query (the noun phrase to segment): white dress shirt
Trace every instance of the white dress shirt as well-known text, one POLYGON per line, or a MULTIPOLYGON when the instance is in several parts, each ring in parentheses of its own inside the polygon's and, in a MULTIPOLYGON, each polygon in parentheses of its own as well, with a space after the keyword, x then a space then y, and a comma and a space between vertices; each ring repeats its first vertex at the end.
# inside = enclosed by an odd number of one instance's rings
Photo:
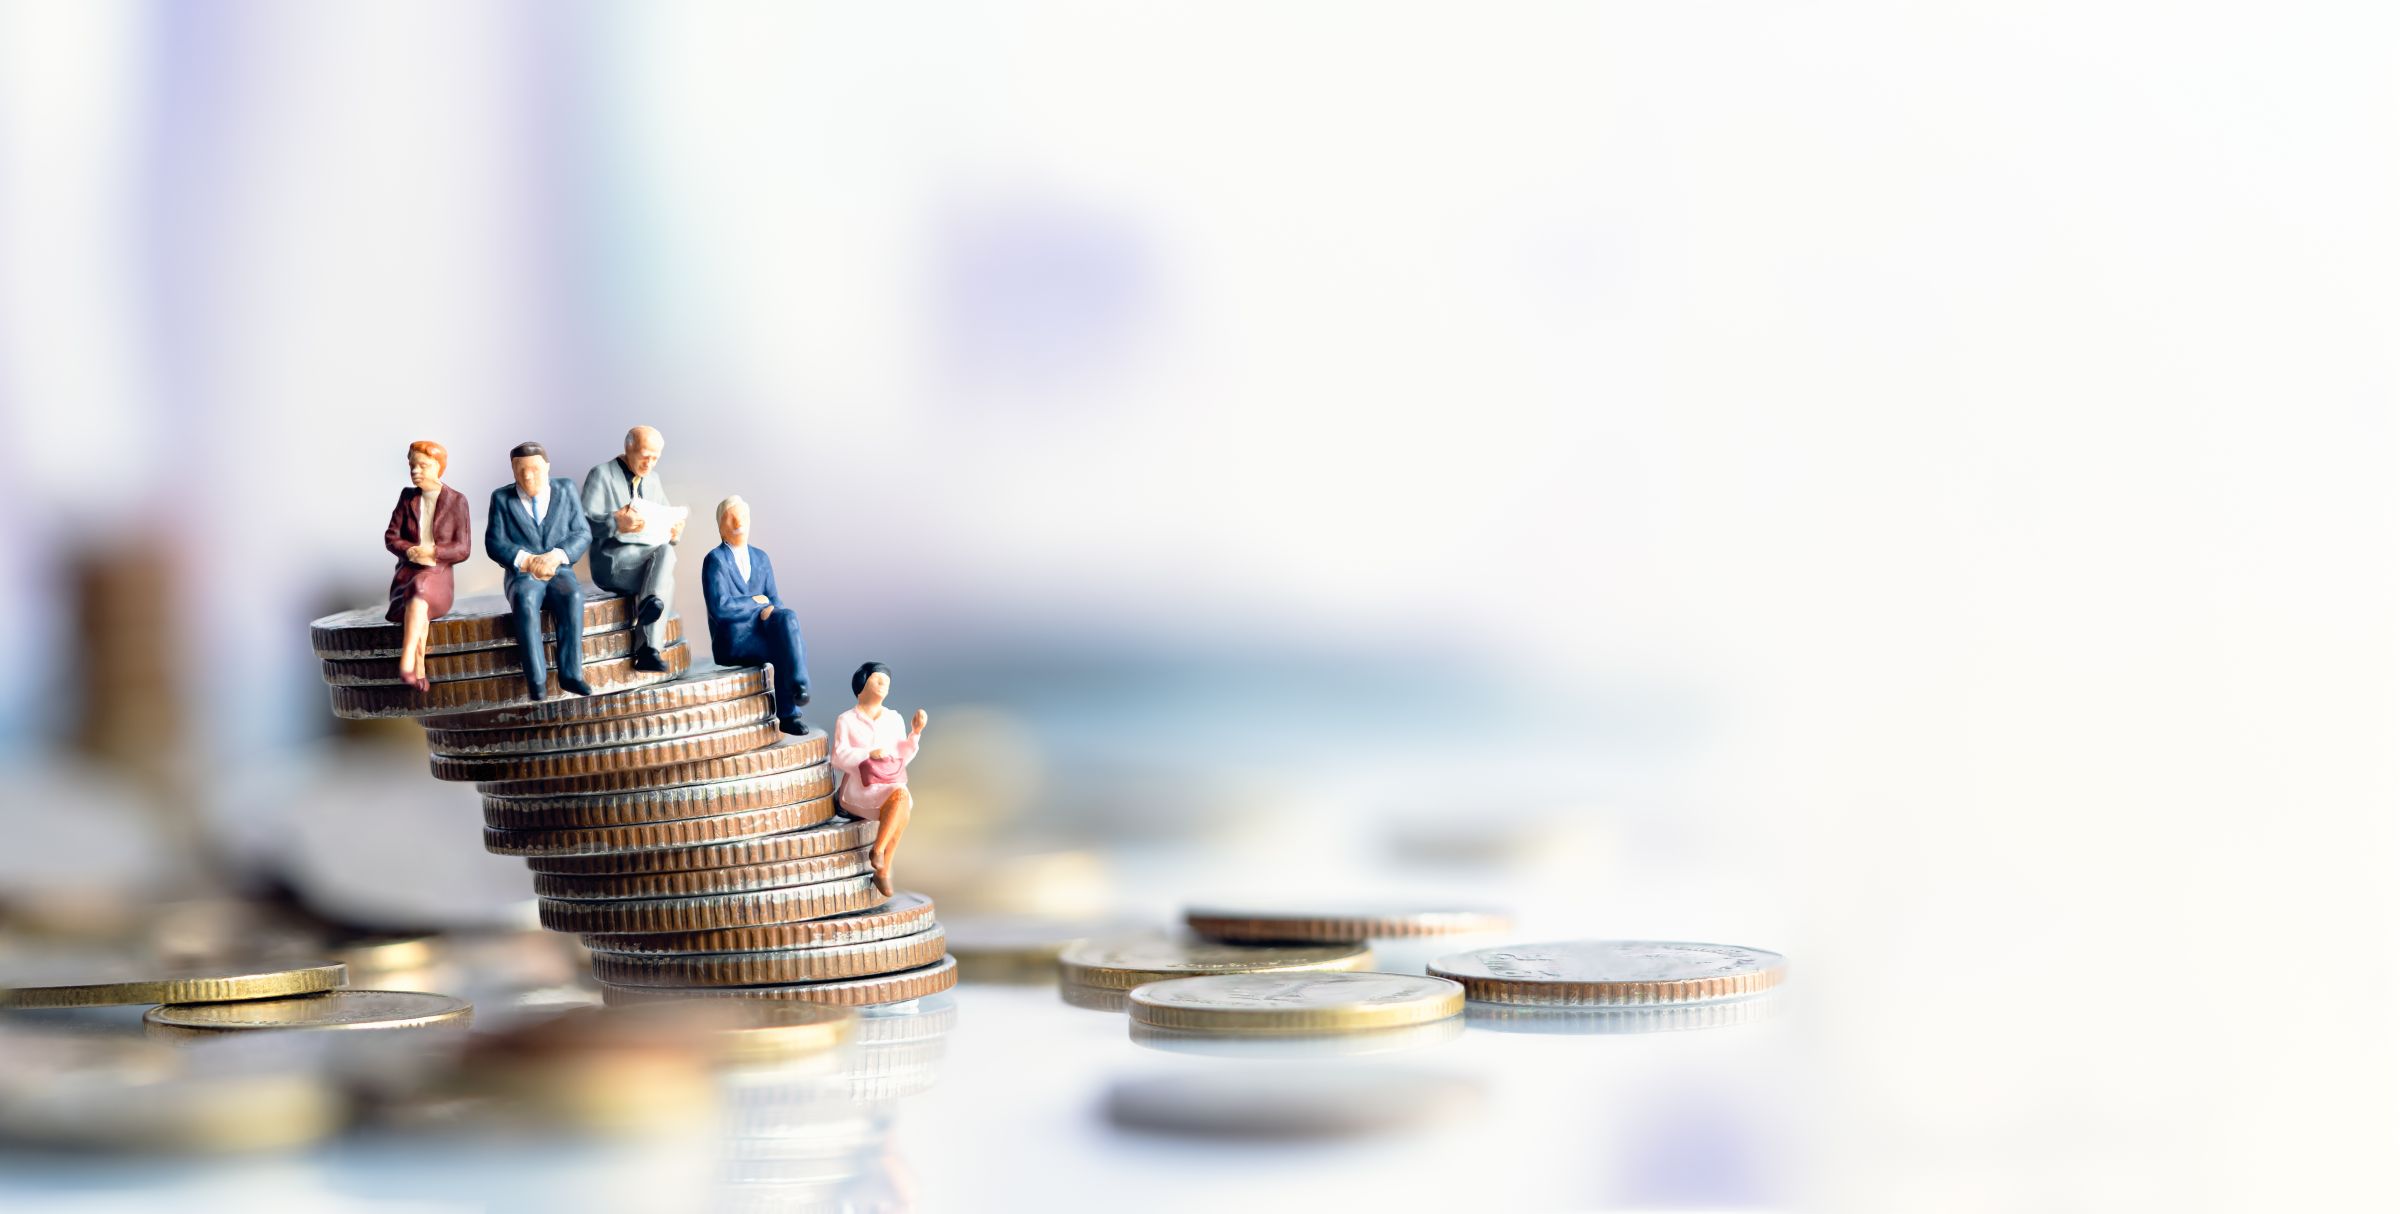
MULTIPOLYGON (((544 522, 551 494, 549 481, 545 480, 541 492, 529 496, 519 487, 516 492, 517 499, 528 511, 538 527, 544 522)), ((536 554, 521 548, 512 562, 518 571, 525 571, 528 561, 536 554)), ((560 550, 554 548, 551 552, 539 555, 563 554, 560 550)))
POLYGON ((739 545, 728 545, 732 559, 743 582, 746 583, 751 575, 751 570, 748 549, 746 544, 739 545))

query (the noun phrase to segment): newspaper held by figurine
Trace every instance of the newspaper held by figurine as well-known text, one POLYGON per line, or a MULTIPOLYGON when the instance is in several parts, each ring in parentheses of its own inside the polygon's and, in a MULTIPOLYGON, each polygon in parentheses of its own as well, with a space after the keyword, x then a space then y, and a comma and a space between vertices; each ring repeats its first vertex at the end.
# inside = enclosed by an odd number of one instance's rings
POLYGON ((673 529, 685 523, 689 514, 689 508, 684 506, 668 506, 636 498, 628 504, 643 524, 639 530, 631 531, 620 530, 617 537, 620 542, 639 545, 654 545, 666 543, 673 529))

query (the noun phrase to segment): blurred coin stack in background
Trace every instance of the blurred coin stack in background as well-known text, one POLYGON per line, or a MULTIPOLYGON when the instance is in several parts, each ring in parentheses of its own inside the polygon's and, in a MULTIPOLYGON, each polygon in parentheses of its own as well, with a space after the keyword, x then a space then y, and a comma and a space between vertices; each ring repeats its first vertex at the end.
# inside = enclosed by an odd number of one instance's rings
MULTIPOLYGON (((860 1006, 901 1002, 951 988, 956 974, 930 900, 907 891, 886 898, 875 887, 867 857, 877 823, 837 816, 825 733, 785 735, 775 719, 768 669, 695 666, 678 618, 669 617, 664 673, 633 670, 631 613, 622 597, 587 595, 581 647, 590 696, 529 697, 505 603, 495 596, 465 599, 430 627, 424 692, 398 680, 399 627, 371 608, 324 617, 310 628, 338 716, 417 718, 426 730, 435 778, 474 782, 483 797, 487 850, 528 860, 545 927, 581 935, 593 953, 594 974, 610 1002, 699 995, 734 995, 860 1006)), ((544 643, 555 671, 556 642, 546 627, 544 643)))

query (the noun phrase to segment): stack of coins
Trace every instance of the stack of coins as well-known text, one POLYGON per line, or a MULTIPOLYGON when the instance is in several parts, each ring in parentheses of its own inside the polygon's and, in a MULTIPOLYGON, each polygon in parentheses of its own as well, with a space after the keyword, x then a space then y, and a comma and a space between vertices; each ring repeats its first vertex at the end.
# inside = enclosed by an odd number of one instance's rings
POLYGON ((425 727, 436 779, 474 782, 483 798, 487 850, 528 860, 546 928, 581 935, 593 952, 593 972, 609 1002, 700 995, 764 997, 853 1006, 897 1003, 950 988, 956 972, 929 898, 905 892, 886 898, 874 888, 867 855, 878 825, 837 815, 825 734, 784 735, 776 722, 768 669, 694 666, 675 617, 668 617, 667 672, 632 670, 630 616, 624 598, 587 597, 582 645, 590 696, 529 697, 503 602, 469 598, 430 627, 425 693, 397 680, 400 630, 371 608, 317 620, 311 630, 339 716, 413 716, 425 727))

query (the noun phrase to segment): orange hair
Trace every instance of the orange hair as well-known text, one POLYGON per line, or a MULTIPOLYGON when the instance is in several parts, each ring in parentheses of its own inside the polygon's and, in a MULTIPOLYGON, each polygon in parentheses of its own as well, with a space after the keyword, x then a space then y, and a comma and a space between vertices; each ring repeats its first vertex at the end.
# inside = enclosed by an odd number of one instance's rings
POLYGON ((437 465, 437 477, 445 473, 448 455, 446 450, 440 443, 429 440, 422 440, 410 443, 408 453, 411 457, 422 454, 434 460, 437 465))

